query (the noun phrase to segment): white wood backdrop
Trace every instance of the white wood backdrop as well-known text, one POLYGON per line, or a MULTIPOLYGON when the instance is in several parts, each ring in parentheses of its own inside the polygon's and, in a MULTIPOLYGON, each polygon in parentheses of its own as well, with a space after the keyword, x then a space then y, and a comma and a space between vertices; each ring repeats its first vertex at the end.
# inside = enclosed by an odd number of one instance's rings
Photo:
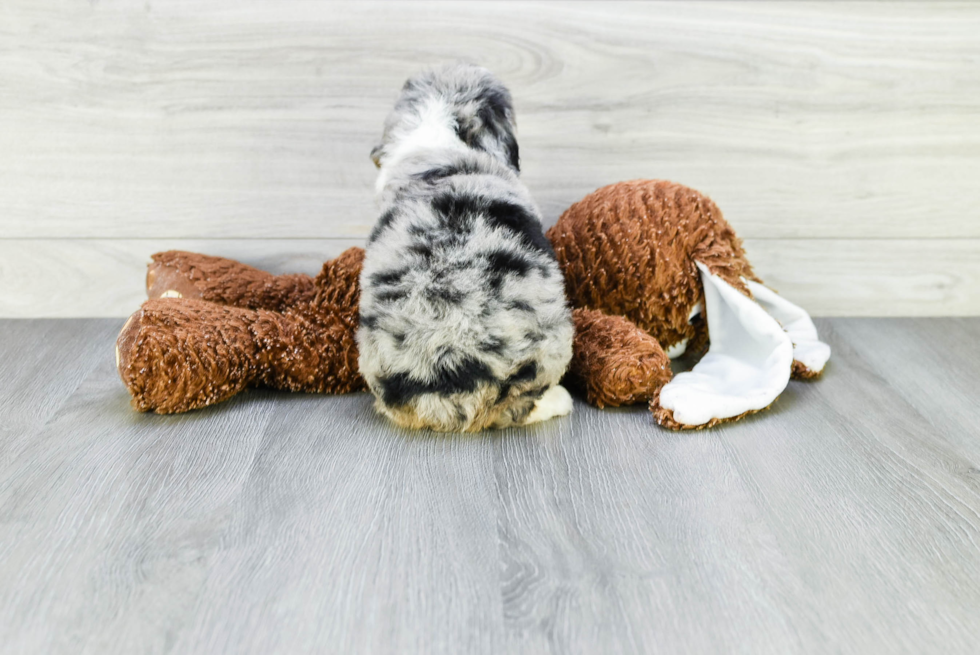
POLYGON ((230 256, 276 271, 316 271, 321 261, 364 239, 374 219, 370 150, 403 79, 424 66, 464 57, 493 69, 511 87, 516 100, 525 179, 551 224, 565 207, 601 184, 651 176, 680 181, 712 195, 741 235, 761 277, 816 315, 964 315, 980 313, 980 3, 547 3, 281 2, 270 0, 95 1, 5 0, 0 5, 0 316, 125 316, 142 298, 145 261, 157 249, 180 248, 230 256))

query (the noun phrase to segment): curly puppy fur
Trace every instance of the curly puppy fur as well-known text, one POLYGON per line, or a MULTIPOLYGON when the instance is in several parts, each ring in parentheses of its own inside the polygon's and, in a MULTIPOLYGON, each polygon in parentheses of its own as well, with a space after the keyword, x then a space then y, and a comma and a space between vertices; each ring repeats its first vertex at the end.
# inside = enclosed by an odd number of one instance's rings
POLYGON ((409 78, 385 124, 382 141, 371 153, 380 170, 377 186, 381 214, 369 238, 361 280, 360 327, 357 335, 360 371, 377 398, 377 409, 402 426, 447 431, 472 431, 540 420, 571 411, 570 398, 558 384, 572 356, 573 325, 564 293, 563 278, 551 246, 543 234, 539 212, 519 178, 519 157, 511 98, 507 89, 484 68, 457 65, 409 78))

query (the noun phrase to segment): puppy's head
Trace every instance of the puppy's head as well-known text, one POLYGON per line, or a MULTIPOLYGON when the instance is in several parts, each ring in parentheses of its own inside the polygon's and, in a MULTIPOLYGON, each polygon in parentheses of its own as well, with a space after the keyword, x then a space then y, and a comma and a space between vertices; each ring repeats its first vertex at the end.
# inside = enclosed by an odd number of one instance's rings
POLYGON ((420 145, 438 146, 441 140, 461 142, 471 148, 485 152, 519 173, 519 152, 515 134, 516 126, 511 96, 507 88, 486 69, 471 64, 453 64, 440 69, 424 71, 406 81, 394 109, 387 117, 381 142, 371 150, 371 158, 380 169, 402 147, 411 139, 420 145))

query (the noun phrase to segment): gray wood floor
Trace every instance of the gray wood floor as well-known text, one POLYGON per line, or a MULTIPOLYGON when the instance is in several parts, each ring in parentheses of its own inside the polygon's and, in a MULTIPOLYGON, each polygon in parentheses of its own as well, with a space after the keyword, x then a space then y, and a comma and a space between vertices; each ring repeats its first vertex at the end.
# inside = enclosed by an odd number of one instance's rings
POLYGON ((319 397, 256 391, 207 411, 172 418, 135 414, 113 368, 112 343, 121 320, 0 321, 0 641, 3 653, 562 653, 703 652, 976 653, 980 636, 980 410, 975 373, 980 365, 980 319, 826 319, 817 322, 835 351, 823 381, 792 384, 771 411, 718 430, 678 434, 657 429, 643 408, 599 411, 579 403, 573 416, 536 427, 474 436, 438 436, 394 430, 372 412, 368 396, 319 397))

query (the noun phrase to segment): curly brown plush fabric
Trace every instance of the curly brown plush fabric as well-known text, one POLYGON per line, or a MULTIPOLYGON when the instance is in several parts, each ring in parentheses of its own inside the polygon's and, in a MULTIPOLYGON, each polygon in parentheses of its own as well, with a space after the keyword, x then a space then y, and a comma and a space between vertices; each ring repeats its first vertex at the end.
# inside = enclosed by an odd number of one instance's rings
POLYGON ((316 296, 317 288, 313 278, 307 275, 293 274, 276 276, 233 260, 181 251, 168 251, 151 255, 152 262, 148 267, 146 285, 148 298, 157 298, 169 291, 175 291, 185 298, 194 298, 225 305, 278 311, 310 301, 316 296))
POLYGON ((575 333, 573 344, 573 357, 563 383, 583 394, 588 402, 598 407, 627 405, 650 400, 659 394, 660 388, 670 380, 672 376, 668 358, 656 340, 623 317, 606 315, 599 311, 580 308, 573 310, 575 333))
POLYGON ((122 378, 133 397, 132 403, 137 410, 164 413, 183 412, 225 400, 248 386, 257 384, 294 391, 337 393, 362 390, 366 387, 357 370, 357 348, 354 340, 358 319, 359 278, 364 250, 352 247, 335 260, 326 263, 316 279, 305 276, 273 276, 229 260, 181 252, 162 253, 154 257, 148 284, 151 294, 162 295, 169 291, 184 290, 200 297, 158 297, 147 301, 129 320, 117 340, 117 365, 122 378), (166 275, 171 284, 159 284, 166 275), (239 304, 220 304, 212 299, 239 304), (282 310, 255 309, 264 306, 282 310))
POLYGON ((704 298, 699 274, 694 262, 699 261, 731 285, 751 297, 741 278, 756 279, 742 249, 741 242, 716 205, 707 197, 692 189, 667 181, 639 180, 614 184, 595 191, 567 209, 547 234, 554 247, 566 281, 566 292, 572 305, 600 310, 608 314, 623 316, 654 337, 665 350, 686 338, 703 342, 705 323, 689 324, 690 311, 704 298))

